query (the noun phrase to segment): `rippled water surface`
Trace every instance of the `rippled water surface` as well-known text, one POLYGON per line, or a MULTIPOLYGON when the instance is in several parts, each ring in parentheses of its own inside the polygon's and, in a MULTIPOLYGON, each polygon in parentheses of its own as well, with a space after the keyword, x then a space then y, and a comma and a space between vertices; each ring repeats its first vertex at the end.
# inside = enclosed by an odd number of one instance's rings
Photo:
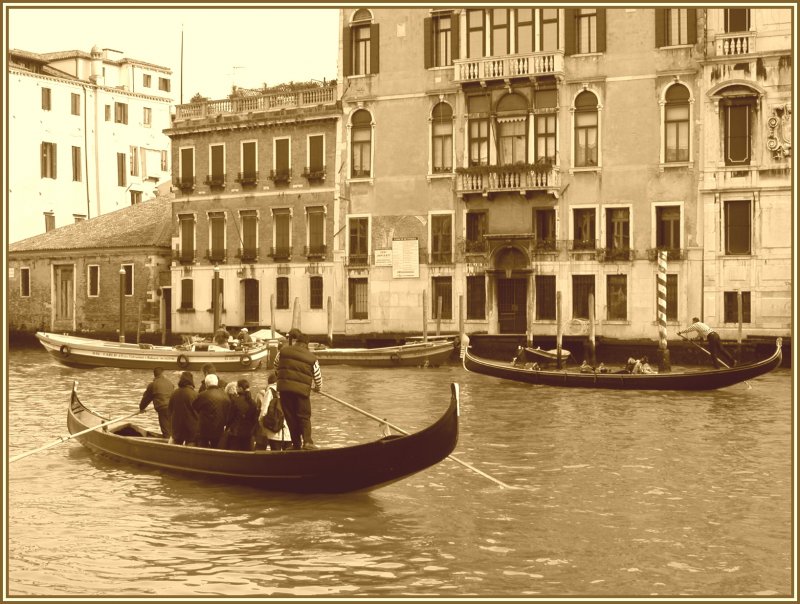
MULTIPOLYGON (((93 455, 72 440, 8 466, 8 596, 238 596, 309 597, 788 596, 792 589, 792 375, 784 368, 744 385, 705 393, 580 391, 510 383, 452 368, 373 370, 323 366, 327 392, 411 432, 428 424, 446 408, 450 381, 461 384, 460 440, 453 455, 517 489, 507 489, 450 460, 393 485, 367 494, 320 496, 276 494, 155 471, 93 455)), ((114 417, 135 411, 150 372, 115 369, 78 370, 62 367, 40 350, 12 350, 9 357, 8 432, 10 455, 33 449, 66 433, 66 406, 73 378, 87 404, 114 417)), ((315 441, 324 447, 379 438, 379 426, 372 420, 318 395, 312 398, 315 441)), ((152 409, 141 421, 156 429, 158 421, 152 409)), ((250 377, 259 386, 266 380, 262 373, 250 377)))

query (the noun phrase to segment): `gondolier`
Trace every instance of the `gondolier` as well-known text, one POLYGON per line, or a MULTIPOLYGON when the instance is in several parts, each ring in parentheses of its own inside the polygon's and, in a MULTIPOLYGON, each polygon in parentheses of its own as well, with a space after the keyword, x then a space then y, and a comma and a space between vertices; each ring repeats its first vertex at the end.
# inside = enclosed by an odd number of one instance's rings
POLYGON ((702 338, 706 339, 708 343, 714 367, 719 369, 721 360, 729 367, 735 366, 737 362, 722 346, 719 334, 697 317, 692 318, 693 323, 685 330, 676 332, 680 336, 684 335, 690 332, 695 332, 702 338))

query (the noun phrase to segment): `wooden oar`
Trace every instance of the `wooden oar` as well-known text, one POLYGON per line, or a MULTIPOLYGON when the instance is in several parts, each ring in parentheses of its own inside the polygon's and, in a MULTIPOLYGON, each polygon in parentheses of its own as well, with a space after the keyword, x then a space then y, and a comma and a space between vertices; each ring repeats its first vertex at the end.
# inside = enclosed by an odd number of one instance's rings
MULTIPOLYGON (((325 392, 318 391, 318 393, 328 398, 379 422, 384 426, 387 426, 402 434, 409 435, 410 433, 390 423, 383 419, 342 400, 325 392)), ((505 483, 491 476, 469 464, 451 455, 446 456, 452 460, 494 482, 504 488, 514 489, 519 488, 505 483)))
POLYGON ((141 413, 141 411, 137 411, 128 415, 116 418, 79 432, 66 436, 59 437, 59 439, 51 443, 38 448, 15 456, 9 459, 9 462, 13 462, 62 443, 79 436, 132 417, 141 413))
MULTIPOLYGON (((692 339, 686 337, 682 334, 678 333, 678 335, 685 340, 691 343, 698 348, 713 358, 714 358, 710 351, 707 350, 703 347, 698 344, 692 339)), ((717 357, 717 361, 725 367, 730 369, 730 366, 723 361, 717 357)), ((748 389, 752 389, 752 385, 746 380, 743 382, 747 385, 748 389)))

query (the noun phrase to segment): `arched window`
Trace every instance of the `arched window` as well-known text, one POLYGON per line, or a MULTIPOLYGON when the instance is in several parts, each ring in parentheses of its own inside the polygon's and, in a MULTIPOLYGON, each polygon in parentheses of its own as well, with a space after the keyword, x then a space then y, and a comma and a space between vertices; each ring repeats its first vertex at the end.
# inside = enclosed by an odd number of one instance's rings
POLYGON ((754 135, 755 117, 758 104, 758 94, 752 89, 745 86, 731 86, 720 91, 720 114, 723 121, 722 128, 724 143, 724 157, 726 165, 750 165, 754 146, 754 135))
POLYGON ((352 171, 351 176, 355 178, 371 176, 372 116, 367 110, 359 109, 353 115, 351 121, 351 161, 352 171))
POLYGON ((665 137, 664 141, 665 149, 664 162, 689 162, 690 100, 689 90, 684 85, 676 84, 668 88, 665 98, 665 111, 664 115, 665 127, 665 137))
POLYGON ((453 164, 452 144, 453 138, 453 114, 451 106, 447 103, 441 102, 434 106, 431 116, 432 126, 431 130, 432 144, 431 150, 432 158, 432 173, 441 173, 452 172, 453 164))
POLYGON ((378 72, 378 25, 372 22, 372 15, 368 9, 358 9, 353 15, 350 25, 344 29, 344 76, 373 74, 378 72))
POLYGON ((598 165, 598 103, 597 98, 592 92, 584 91, 575 98, 575 167, 590 167, 598 165))
POLYGON ((515 93, 505 95, 499 102, 496 109, 497 113, 498 139, 498 163, 503 166, 527 161, 527 123, 528 103, 524 97, 515 93))

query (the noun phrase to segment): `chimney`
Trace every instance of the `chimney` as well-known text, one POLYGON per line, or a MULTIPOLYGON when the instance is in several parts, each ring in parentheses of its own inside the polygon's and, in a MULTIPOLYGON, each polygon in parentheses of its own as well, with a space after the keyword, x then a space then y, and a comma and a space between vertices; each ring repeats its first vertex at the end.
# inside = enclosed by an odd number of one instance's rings
POLYGON ((103 53, 96 44, 91 50, 91 70, 90 81, 95 84, 100 85, 104 85, 103 68, 103 53))

